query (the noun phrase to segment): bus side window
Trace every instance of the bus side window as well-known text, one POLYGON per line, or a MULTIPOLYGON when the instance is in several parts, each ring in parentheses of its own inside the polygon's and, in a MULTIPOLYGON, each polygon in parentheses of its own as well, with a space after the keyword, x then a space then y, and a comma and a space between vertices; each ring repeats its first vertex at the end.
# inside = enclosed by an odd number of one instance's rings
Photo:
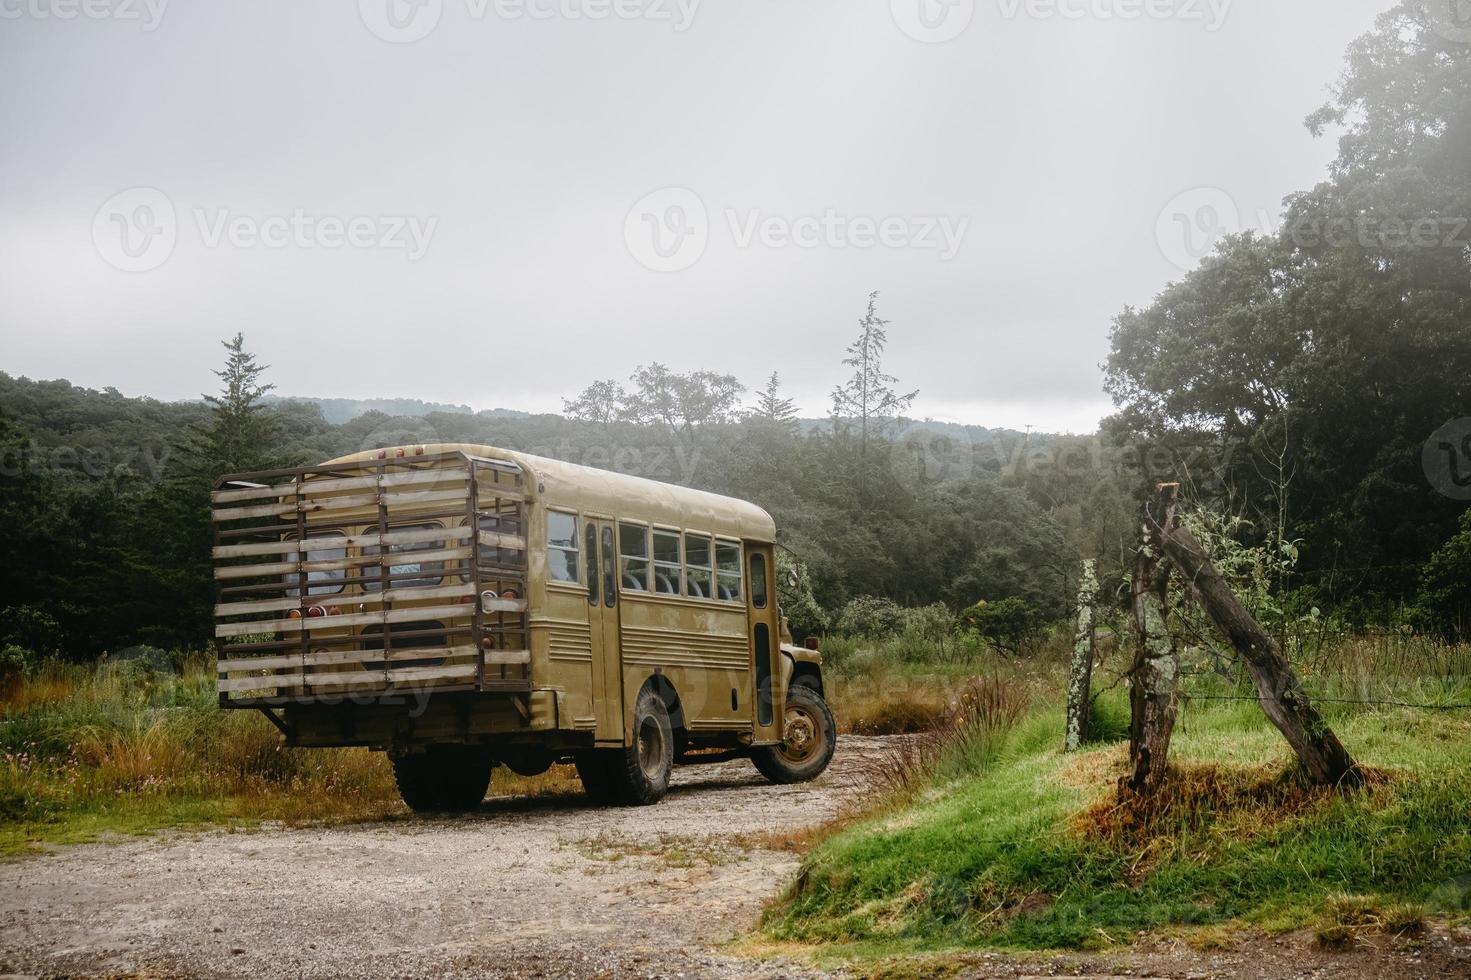
POLYGON ((596 606, 599 600, 599 572, 595 558, 597 551, 597 530, 595 524, 589 521, 586 525, 585 539, 586 543, 585 552, 588 557, 586 562, 588 593, 588 601, 590 605, 596 606))
POLYGON ((750 566, 751 578, 750 587, 753 606, 758 609, 766 608, 767 600, 766 565, 763 554, 751 554, 750 559, 750 566))

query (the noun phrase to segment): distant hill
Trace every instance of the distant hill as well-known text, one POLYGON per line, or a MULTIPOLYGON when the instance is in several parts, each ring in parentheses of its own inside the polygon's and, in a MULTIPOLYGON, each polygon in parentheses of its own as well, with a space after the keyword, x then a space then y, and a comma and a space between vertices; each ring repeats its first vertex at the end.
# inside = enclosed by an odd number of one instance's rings
POLYGON ((467 405, 427 402, 417 399, 359 399, 272 395, 263 400, 269 404, 296 402, 314 404, 320 407, 325 421, 331 424, 340 425, 369 412, 378 412, 391 417, 422 417, 437 413, 474 415, 496 418, 528 418, 530 413, 502 408, 496 408, 477 412, 467 405))

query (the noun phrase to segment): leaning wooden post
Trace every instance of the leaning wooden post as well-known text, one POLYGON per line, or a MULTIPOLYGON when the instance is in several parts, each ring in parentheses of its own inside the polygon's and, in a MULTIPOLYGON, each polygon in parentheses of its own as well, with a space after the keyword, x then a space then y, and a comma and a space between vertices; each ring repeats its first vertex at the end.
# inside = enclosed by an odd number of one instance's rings
POLYGON ((1095 560, 1090 559, 1082 561, 1082 571, 1078 596, 1078 609, 1069 681, 1064 752, 1078 751, 1086 735, 1089 723, 1091 679, 1095 649, 1093 613, 1093 604, 1098 587, 1095 560))
POLYGON ((1313 707, 1275 640, 1256 622, 1209 559, 1200 543, 1184 527, 1173 527, 1171 520, 1156 523, 1152 529, 1159 546, 1193 591, 1207 615, 1249 667, 1257 688, 1258 700, 1262 710, 1288 741, 1307 776, 1317 784, 1354 787, 1362 784, 1363 776, 1358 766, 1313 707))
POLYGON ((1169 747, 1177 711, 1179 664, 1176 646, 1166 626, 1167 606, 1167 568, 1158 567, 1151 530, 1160 524, 1171 525, 1178 484, 1160 484, 1153 514, 1149 503, 1144 508, 1143 533, 1134 571, 1132 603, 1136 637, 1135 656, 1129 675, 1131 710, 1130 745, 1130 773, 1120 781, 1120 791, 1147 795, 1158 788, 1166 772, 1169 747))

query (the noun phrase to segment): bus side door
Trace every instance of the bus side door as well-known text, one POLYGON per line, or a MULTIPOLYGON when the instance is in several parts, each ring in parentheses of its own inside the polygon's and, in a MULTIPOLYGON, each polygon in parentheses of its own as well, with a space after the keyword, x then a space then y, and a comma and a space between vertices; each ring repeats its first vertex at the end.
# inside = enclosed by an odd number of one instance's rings
POLYGON ((588 561, 595 561, 600 578, 600 602, 589 610, 589 627, 592 635, 594 654, 592 671, 594 710, 596 721, 595 740, 597 744, 622 746, 624 742, 624 718, 619 616, 619 589, 614 521, 588 515, 587 527, 596 529, 597 547, 595 557, 589 553, 588 561))
POLYGON ((771 544, 746 541, 744 547, 747 564, 747 615, 752 659, 750 676, 753 682, 752 719, 754 744, 772 744, 781 741, 785 694, 782 683, 780 656, 780 616, 777 599, 773 548, 771 544))

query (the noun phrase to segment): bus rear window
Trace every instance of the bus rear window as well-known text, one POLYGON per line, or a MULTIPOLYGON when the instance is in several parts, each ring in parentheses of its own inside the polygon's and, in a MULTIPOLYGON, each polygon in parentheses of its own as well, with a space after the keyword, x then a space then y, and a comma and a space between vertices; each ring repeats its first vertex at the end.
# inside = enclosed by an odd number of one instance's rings
MULTIPOLYGON (((389 584, 389 588, 408 588, 433 586, 441 583, 444 565, 443 561, 419 562, 413 560, 412 553, 443 550, 446 544, 441 539, 405 544, 390 544, 386 552, 391 555, 405 555, 404 560, 388 566, 388 574, 394 576, 420 574, 414 577, 394 578, 389 584)), ((371 578, 375 565, 364 568, 364 574, 370 576, 363 582, 363 590, 369 592, 382 590, 382 581, 371 578)), ((390 527, 389 532, 437 529, 439 525, 429 524, 418 524, 390 527)), ((363 556, 375 556, 383 553, 383 549, 375 544, 363 548, 363 556)))

